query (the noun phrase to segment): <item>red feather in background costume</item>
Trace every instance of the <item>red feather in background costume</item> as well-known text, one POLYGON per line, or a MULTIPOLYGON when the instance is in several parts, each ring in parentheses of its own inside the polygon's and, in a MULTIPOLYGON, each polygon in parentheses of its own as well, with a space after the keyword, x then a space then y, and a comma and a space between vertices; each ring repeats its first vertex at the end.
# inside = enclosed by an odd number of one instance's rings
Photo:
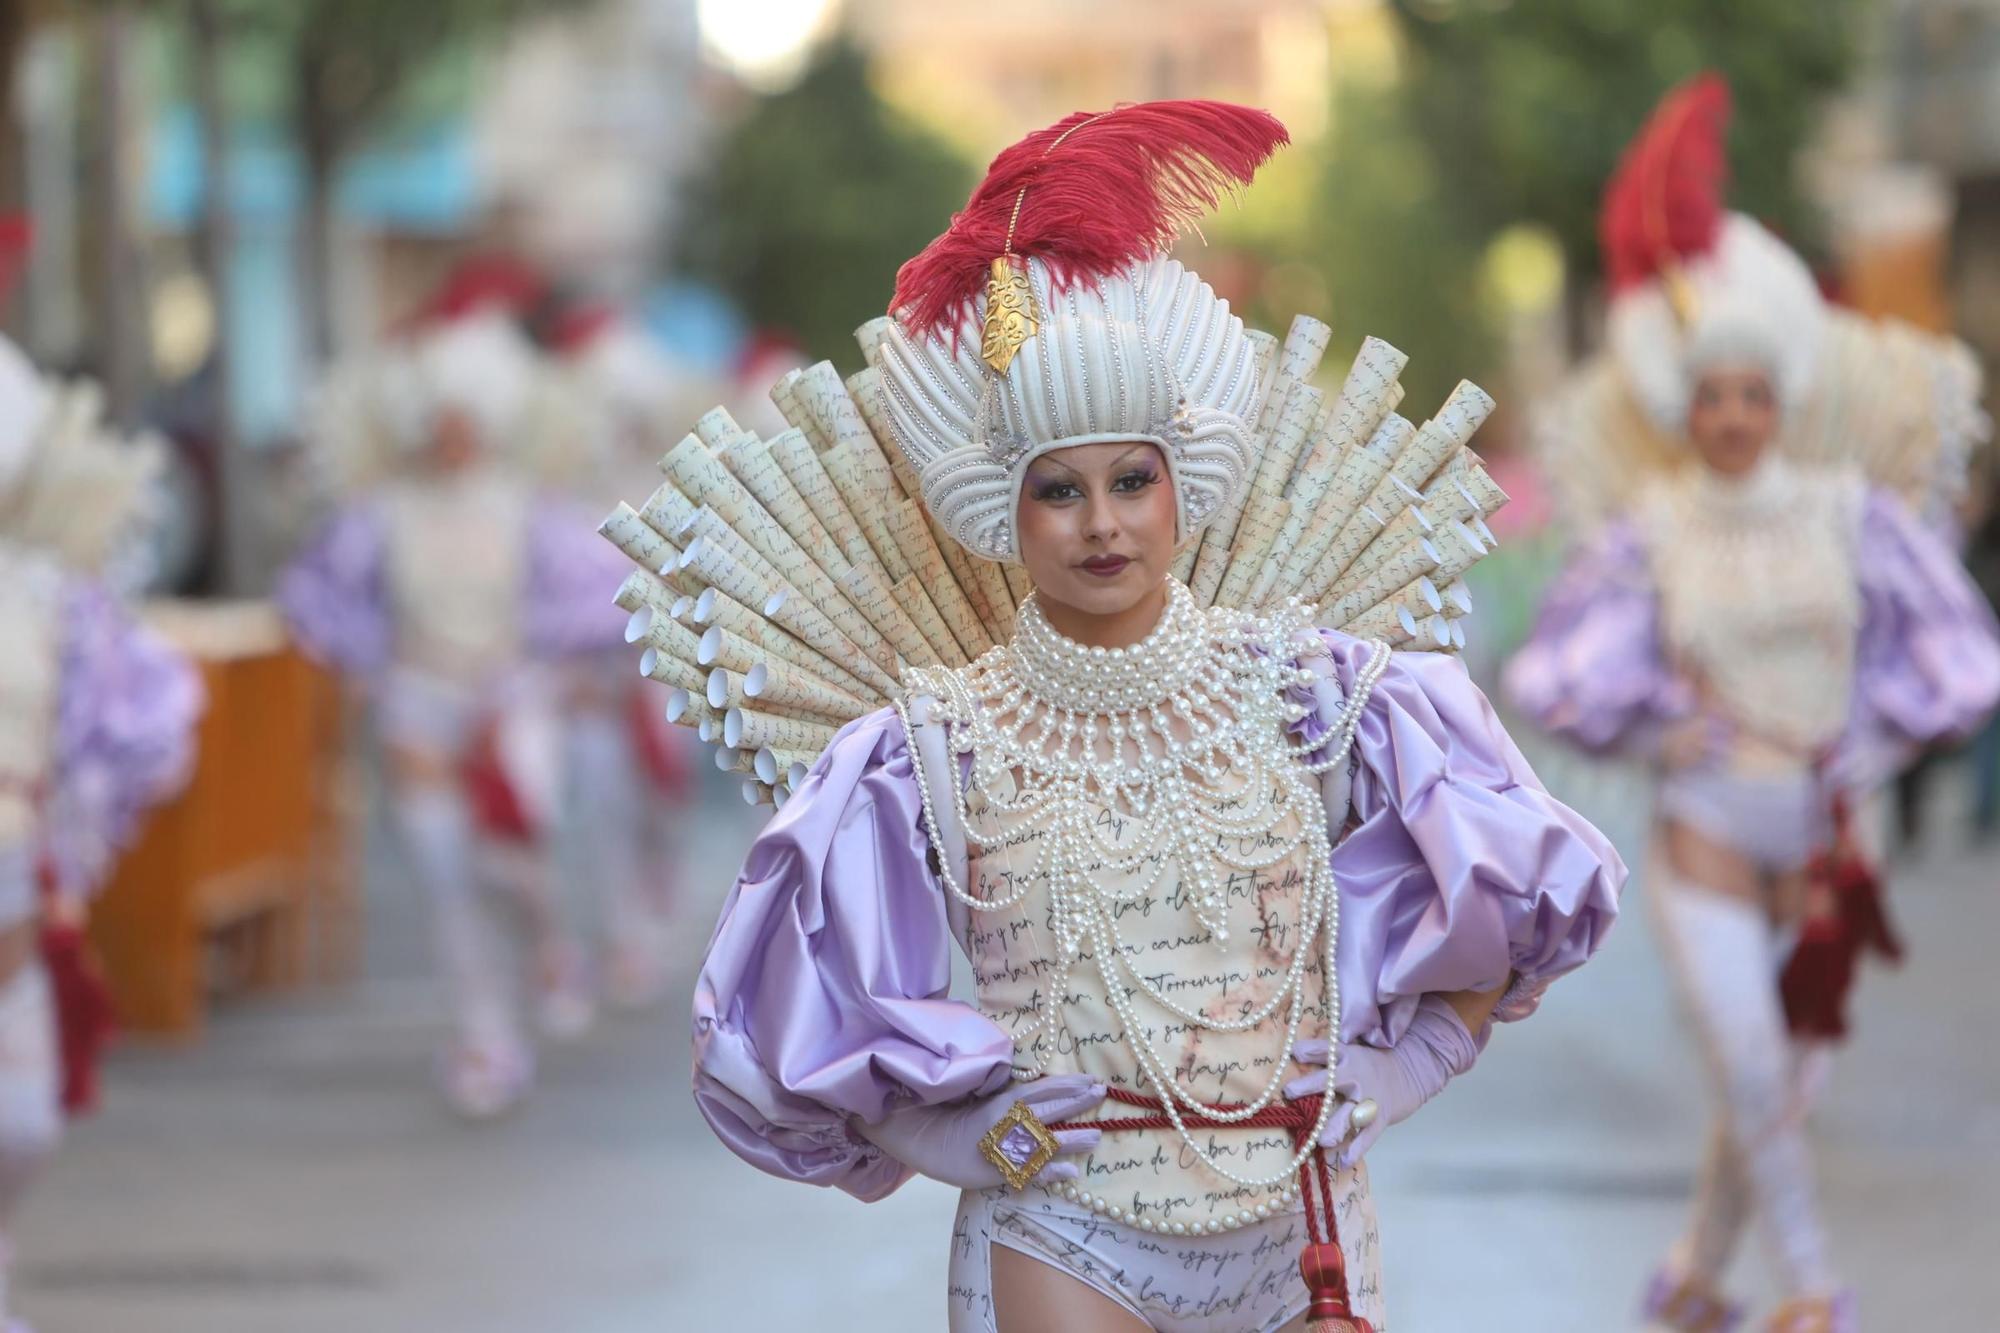
POLYGON ((920 337, 961 320, 987 281, 992 260, 1008 252, 1045 261, 1059 286, 1091 280, 1169 248, 1177 235, 1232 190, 1248 183, 1257 168, 1290 139, 1281 123, 1264 111, 1214 101, 1178 100, 1123 105, 1102 113, 1076 113, 1002 151, 947 231, 901 268, 890 310, 920 337))
POLYGON ((1727 179, 1726 133, 1731 107, 1729 88, 1719 75, 1707 72, 1682 83, 1665 96, 1623 154, 1603 197, 1598 235, 1606 276, 1614 292, 1643 283, 1657 274, 1667 262, 1701 254, 1715 245, 1723 217, 1723 189, 1727 179))

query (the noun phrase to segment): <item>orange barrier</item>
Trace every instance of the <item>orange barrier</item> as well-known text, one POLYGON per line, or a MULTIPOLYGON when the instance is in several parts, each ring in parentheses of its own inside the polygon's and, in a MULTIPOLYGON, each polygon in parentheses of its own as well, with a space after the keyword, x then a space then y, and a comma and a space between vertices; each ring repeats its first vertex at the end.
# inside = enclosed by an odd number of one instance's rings
POLYGON ((147 619, 196 657, 209 693, 192 780, 180 797, 156 811, 92 910, 89 932, 101 958, 125 1032, 182 1038, 199 1035, 211 997, 232 992, 286 988, 350 975, 358 947, 360 907, 348 854, 351 801, 343 765, 344 713, 338 683, 287 644, 276 617, 266 604, 166 604, 149 608, 147 619))

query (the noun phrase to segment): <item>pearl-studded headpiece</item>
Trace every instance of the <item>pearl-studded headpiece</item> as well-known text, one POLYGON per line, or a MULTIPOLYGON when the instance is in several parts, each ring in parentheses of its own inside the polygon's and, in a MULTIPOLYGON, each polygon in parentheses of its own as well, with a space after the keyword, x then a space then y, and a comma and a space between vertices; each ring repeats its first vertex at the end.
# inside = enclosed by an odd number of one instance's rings
POLYGON ((1060 290, 1047 265, 1033 258, 1023 261, 1038 331, 1020 345, 1002 372, 980 355, 988 298, 982 296, 952 328, 920 338, 896 323, 880 348, 879 359, 895 441, 919 475, 926 505, 955 540, 985 559, 1020 560, 1013 515, 1027 467, 1034 458, 1052 450, 1105 441, 1146 440, 1159 445, 1174 483, 1181 541, 1198 531, 1247 479, 1256 378, 1254 350, 1238 316, 1195 274, 1169 258, 1136 261, 1124 272, 1060 290))

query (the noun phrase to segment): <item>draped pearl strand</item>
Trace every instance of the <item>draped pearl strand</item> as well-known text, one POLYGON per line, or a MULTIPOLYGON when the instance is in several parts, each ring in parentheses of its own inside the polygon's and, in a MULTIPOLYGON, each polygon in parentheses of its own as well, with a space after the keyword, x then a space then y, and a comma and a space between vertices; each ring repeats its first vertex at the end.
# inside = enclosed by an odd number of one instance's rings
MULTIPOLYGON (((1083 645, 1060 636, 1031 597, 1020 609, 1014 639, 966 667, 917 669, 906 674, 907 693, 932 695, 953 755, 973 755, 970 788, 955 761, 947 765, 952 804, 971 841, 990 844, 1005 836, 997 822, 1012 815, 1043 833, 1034 867, 1003 897, 970 893, 948 864, 941 867, 946 891, 973 911, 1004 911, 1046 883, 1058 957, 1052 996, 1066 995, 1070 967, 1088 954, 1139 1071, 1187 1148, 1215 1173, 1245 1188, 1285 1190, 1329 1122, 1336 1099, 1323 1098, 1312 1133, 1282 1168, 1253 1176, 1221 1163, 1184 1125, 1184 1111, 1225 1124, 1250 1120, 1279 1098, 1308 1010, 1307 970, 1316 955, 1326 984, 1316 1014, 1338 1033, 1338 897, 1316 777, 1346 763, 1366 701, 1390 660, 1386 645, 1375 642, 1331 733, 1314 742, 1291 734, 1310 710, 1287 693, 1319 679, 1296 660, 1322 651, 1306 608, 1295 601, 1267 618, 1225 608, 1200 609, 1184 585, 1170 579, 1168 605, 1156 628, 1140 643, 1116 650, 1083 645), (1128 958, 1117 919, 1119 905, 1144 900, 1175 871, 1189 892, 1191 914, 1219 947, 1228 941, 1224 890, 1229 873, 1269 869, 1302 851, 1305 867, 1296 946, 1277 990, 1239 1018, 1219 1020, 1192 1010, 1143 976, 1128 958), (1282 1010, 1286 1035, 1264 1088, 1235 1110, 1207 1104, 1182 1089, 1167 1061, 1143 1038, 1135 994, 1193 1028, 1216 1032, 1249 1032, 1282 1010), (1123 848, 1099 836, 1092 811, 1099 806, 1125 815, 1137 833, 1123 848), (1129 877, 1151 862, 1153 873, 1125 885, 1100 881, 1093 869, 1129 877), (966 797, 980 790, 990 817, 982 821, 966 797)), ((1042 1008, 1033 1077, 1042 1075, 1065 1017, 1058 999, 1042 1008)), ((925 823, 935 845, 942 845, 933 791, 920 764, 916 772, 925 823)), ((1248 1211, 1226 1219, 1235 1226, 1256 1220, 1248 1211)), ((1103 1202, 1066 1190, 1094 1208, 1103 1202)))

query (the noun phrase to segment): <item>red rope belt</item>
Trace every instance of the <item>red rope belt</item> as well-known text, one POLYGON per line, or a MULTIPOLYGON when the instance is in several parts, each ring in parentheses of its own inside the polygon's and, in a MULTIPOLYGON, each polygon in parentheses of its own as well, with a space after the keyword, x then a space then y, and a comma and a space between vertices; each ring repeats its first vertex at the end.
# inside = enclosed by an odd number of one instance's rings
MULTIPOLYGON (((1370 1322, 1352 1313, 1334 1206, 1334 1172, 1323 1150, 1315 1150, 1302 1161, 1298 1174, 1309 1239, 1300 1256, 1300 1271, 1312 1300, 1307 1312, 1309 1333, 1375 1333, 1370 1322)), ((1310 1096, 1291 1101, 1277 1102, 1245 1118, 1224 1121, 1205 1114, 1183 1113, 1180 1124, 1186 1129, 1282 1129, 1291 1134, 1296 1151, 1315 1130, 1321 1098, 1310 1096)), ((1049 1126, 1053 1130, 1097 1129, 1106 1133, 1174 1129, 1174 1122, 1156 1109, 1153 1114, 1065 1122, 1049 1126)), ((1126 1106, 1157 1108, 1156 1100, 1126 1089, 1109 1087, 1108 1099, 1126 1106)), ((1242 1104, 1224 1104, 1214 1108, 1226 1114, 1242 1110, 1242 1104)))

